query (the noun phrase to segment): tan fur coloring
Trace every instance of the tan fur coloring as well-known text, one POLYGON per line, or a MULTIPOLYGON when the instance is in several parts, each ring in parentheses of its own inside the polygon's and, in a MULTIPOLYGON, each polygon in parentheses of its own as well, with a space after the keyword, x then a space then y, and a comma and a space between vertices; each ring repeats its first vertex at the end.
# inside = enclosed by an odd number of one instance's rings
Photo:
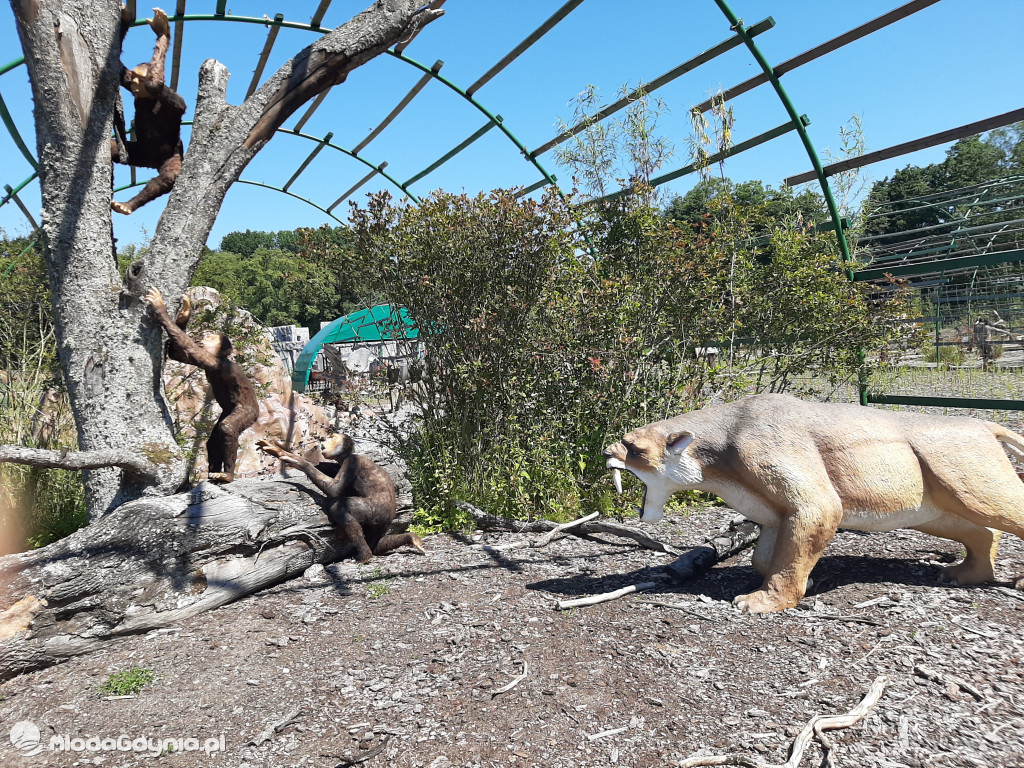
POLYGON ((911 528, 962 543, 968 553, 962 562, 944 569, 942 579, 965 586, 992 581, 1000 530, 1024 537, 1024 488, 1002 446, 1024 455, 1024 438, 996 424, 980 420, 878 410, 855 405, 806 402, 784 395, 759 395, 737 402, 709 407, 636 429, 603 451, 611 471, 628 470, 646 484, 641 520, 658 521, 671 494, 684 489, 713 492, 732 508, 763 526, 753 557, 753 566, 765 577, 761 589, 733 600, 745 612, 774 612, 795 606, 804 594, 809 574, 839 527, 872 532, 911 528))

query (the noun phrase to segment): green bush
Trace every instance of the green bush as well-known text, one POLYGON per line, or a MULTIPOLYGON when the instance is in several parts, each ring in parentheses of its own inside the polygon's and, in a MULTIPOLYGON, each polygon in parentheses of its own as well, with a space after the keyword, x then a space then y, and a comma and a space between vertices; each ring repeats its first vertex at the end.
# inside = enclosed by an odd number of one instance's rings
POLYGON ((101 687, 101 692, 108 695, 120 696, 137 694, 146 685, 153 681, 154 675, 151 670, 138 667, 133 667, 124 671, 111 674, 101 687))
POLYGON ((948 365, 960 365, 964 363, 966 355, 963 349, 957 345, 940 345, 937 347, 932 343, 924 345, 921 349, 921 353, 925 362, 929 362, 948 365))
MULTIPOLYGON (((424 352, 420 382, 409 393, 423 414, 411 434, 398 434, 399 449, 409 464, 420 526, 433 528, 463 524, 449 500, 462 499, 494 513, 520 518, 568 519, 593 510, 609 511, 627 506, 614 498, 600 452, 604 446, 635 426, 751 392, 792 390, 808 375, 833 384, 851 379, 860 364, 857 346, 878 347, 888 340, 887 325, 875 321, 884 308, 869 301, 865 286, 851 283, 837 266, 833 242, 791 223, 773 220, 769 236, 752 237, 767 227, 765 207, 730 208, 701 227, 680 229, 638 197, 582 212, 552 193, 536 202, 498 191, 474 197, 435 193, 416 207, 394 204, 386 194, 373 197, 367 208, 354 210, 352 222, 359 254, 379 275, 375 288, 395 304, 407 307, 419 325, 424 352), (719 346, 717 359, 696 356, 695 347, 719 346)), ((712 205, 731 206, 727 195, 712 205)))

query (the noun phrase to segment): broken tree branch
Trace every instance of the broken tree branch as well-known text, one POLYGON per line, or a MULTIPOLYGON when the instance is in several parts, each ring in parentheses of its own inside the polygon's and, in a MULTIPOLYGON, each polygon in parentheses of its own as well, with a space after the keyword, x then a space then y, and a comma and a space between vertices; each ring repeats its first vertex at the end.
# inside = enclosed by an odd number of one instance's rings
POLYGON ((507 692, 511 690, 527 677, 528 672, 528 668, 526 659, 523 659, 523 670, 522 674, 512 680, 510 683, 503 687, 492 692, 491 697, 493 699, 499 695, 507 692))
MULTIPOLYGON (((561 530, 577 536, 588 536, 596 534, 609 534, 633 540, 641 546, 648 549, 678 556, 681 552, 667 543, 652 538, 636 529, 617 524, 594 520, 585 522, 581 520, 570 524, 561 530)), ((559 525, 546 520, 518 521, 503 517, 488 514, 468 503, 455 500, 453 506, 471 515, 477 528, 492 531, 505 531, 517 533, 548 533, 559 528, 559 525)))
POLYGON ((913 670, 916 675, 923 678, 943 685, 952 684, 969 694, 978 701, 984 701, 986 697, 980 690, 958 677, 951 675, 937 672, 919 664, 914 666, 913 670))
POLYGON ((306 48, 284 66, 265 85, 266 92, 258 95, 265 101, 262 113, 243 144, 248 149, 269 139, 291 114, 308 101, 327 89, 344 82, 350 72, 383 52, 398 40, 409 40, 430 22, 443 15, 444 11, 431 5, 412 10, 410 2, 384 4, 379 0, 373 6, 337 28, 306 48))
POLYGON ((557 535, 563 533, 569 529, 573 528, 597 518, 600 514, 598 511, 592 513, 573 521, 559 525, 544 536, 536 541, 531 546, 534 548, 541 548, 551 543, 557 535))
POLYGON ((749 768, 797 768, 809 743, 813 737, 817 736, 821 742, 827 765, 833 765, 830 753, 832 748, 831 741, 824 736, 823 731, 849 728, 859 722, 873 710, 889 682, 886 677, 880 676, 874 680, 868 691, 859 703, 845 715, 815 716, 807 723, 793 742, 789 759, 782 765, 768 764, 747 756, 738 754, 691 757, 678 763, 679 768, 698 768, 704 766, 745 766, 749 768))
POLYGON ((666 567, 666 571, 678 582, 688 581, 701 576, 712 568, 718 562, 734 555, 755 543, 760 535, 760 526, 750 521, 741 518, 737 521, 733 521, 728 528, 709 538, 706 543, 687 552, 666 567))
POLYGON ((677 610, 691 616, 707 622, 714 622, 714 619, 694 611, 680 604, 657 600, 637 600, 636 603, 641 604, 653 605, 677 610))
POLYGON ((0 463, 15 463, 44 468, 57 468, 71 470, 82 470, 115 467, 124 469, 142 479, 153 481, 159 477, 159 468, 137 453, 112 449, 86 451, 54 450, 39 449, 13 445, 0 445, 0 463))
POLYGON ((560 601, 557 604, 557 609, 561 610, 592 605, 617 599, 635 592, 653 589, 658 585, 654 582, 643 582, 637 584, 631 585, 612 592, 598 594, 589 597, 560 601))
POLYGON ((259 746, 271 739, 274 734, 283 730, 286 726, 295 722, 301 713, 301 708, 296 707, 291 711, 282 719, 272 724, 254 738, 250 743, 252 746, 259 746))

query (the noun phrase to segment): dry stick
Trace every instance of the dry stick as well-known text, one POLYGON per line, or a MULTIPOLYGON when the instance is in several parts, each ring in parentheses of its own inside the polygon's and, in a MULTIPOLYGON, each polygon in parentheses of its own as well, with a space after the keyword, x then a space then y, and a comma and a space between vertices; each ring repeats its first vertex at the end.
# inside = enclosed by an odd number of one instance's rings
POLYGON ((588 741, 595 741, 606 737, 616 735, 628 731, 628 726, 627 726, 606 730, 595 734, 587 735, 588 741))
POLYGON ((371 759, 384 750, 391 738, 391 734, 385 734, 377 746, 350 759, 344 758, 337 764, 336 768, 345 768, 365 762, 371 759))
POLYGON ((978 701, 985 701, 985 695, 977 688, 963 680, 955 676, 936 672, 922 665, 919 664, 914 666, 914 673, 920 677, 943 685, 951 683, 966 692, 978 701))
POLYGON ((654 582, 644 582, 628 586, 612 592, 604 593, 588 597, 562 601, 558 601, 557 606, 557 610, 561 610, 592 605, 616 599, 635 592, 653 589, 658 585, 654 582))
MULTIPOLYGON (((560 526, 547 520, 517 521, 509 518, 491 515, 470 504, 453 499, 452 505, 458 509, 468 513, 473 517, 476 527, 482 530, 503 531, 518 533, 547 533, 560 526)), ((631 527, 600 521, 582 522, 566 530, 572 535, 585 536, 604 533, 631 539, 644 548, 677 556, 681 554, 679 550, 666 543, 648 536, 640 531, 631 527)), ((510 550, 519 546, 508 546, 510 550)), ((490 548, 495 551, 501 551, 496 548, 490 548)))
POLYGON ((254 746, 259 746, 270 739, 275 732, 280 732, 283 728, 292 723, 297 719, 301 712, 301 708, 295 708, 281 720, 273 724, 259 734, 250 744, 254 746))
POLYGON ((861 701, 845 715, 835 716, 814 716, 803 728, 792 744, 790 756, 786 763, 780 766, 769 764, 740 754, 692 757, 678 763, 679 768, 697 768, 703 766, 746 766, 750 768, 797 768, 807 747, 815 735, 821 740, 827 764, 832 765, 831 752, 832 742, 823 736, 823 731, 849 728, 868 715, 874 708, 889 682, 885 676, 876 678, 861 701))
POLYGON ((490 554, 499 554, 516 549, 527 548, 541 548, 551 543, 557 535, 569 529, 590 521, 598 517, 600 513, 595 512, 568 523, 558 525, 540 539, 531 543, 523 542, 512 542, 507 544, 494 546, 486 545, 474 545, 474 547, 490 554))
POLYGON ((874 626, 884 626, 884 623, 870 618, 854 616, 830 614, 822 614, 810 613, 802 618, 809 619, 818 619, 854 623, 859 623, 874 626))
POLYGON ((528 671, 527 663, 526 659, 523 659, 523 670, 522 674, 512 680, 510 683, 503 687, 492 692, 491 699, 492 699, 499 695, 511 690, 523 680, 527 677, 528 671))
POLYGON ((559 525, 539 540, 535 541, 531 546, 535 548, 540 548, 546 546, 552 542, 555 536, 567 530, 597 518, 601 514, 598 512, 594 512, 585 516, 573 521, 559 525))
POLYGON ((636 600, 636 604, 646 604, 664 607, 677 610, 691 616, 714 624, 715 620, 709 617, 691 610, 680 604, 672 603, 656 600, 636 600))

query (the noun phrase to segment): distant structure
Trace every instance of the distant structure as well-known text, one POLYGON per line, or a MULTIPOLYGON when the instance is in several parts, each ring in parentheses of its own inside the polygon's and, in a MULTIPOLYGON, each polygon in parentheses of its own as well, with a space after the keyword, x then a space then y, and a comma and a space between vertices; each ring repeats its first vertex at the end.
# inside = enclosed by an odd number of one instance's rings
POLYGON ((324 324, 319 332, 304 345, 292 368, 292 384, 295 392, 318 391, 357 383, 359 379, 375 374, 384 368, 389 380, 402 381, 408 378, 409 364, 420 358, 419 330, 406 309, 383 304, 358 311, 324 324))
POLYGON ((310 337, 308 328, 292 325, 273 327, 269 329, 273 337, 272 346, 290 376, 294 370, 296 361, 305 345, 309 343, 310 337))

